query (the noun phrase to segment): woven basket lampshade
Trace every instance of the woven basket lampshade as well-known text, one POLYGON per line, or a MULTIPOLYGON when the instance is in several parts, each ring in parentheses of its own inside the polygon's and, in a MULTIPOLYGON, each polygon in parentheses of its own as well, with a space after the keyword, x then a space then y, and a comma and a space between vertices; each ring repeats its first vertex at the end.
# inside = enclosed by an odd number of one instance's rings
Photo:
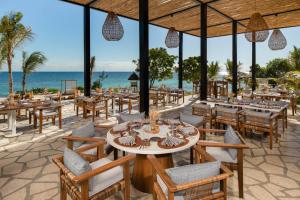
POLYGON ((263 18, 260 13, 253 13, 251 17, 247 26, 245 35, 246 39, 250 42, 263 42, 268 38, 269 34, 269 28, 266 22, 263 18))
POLYGON ((274 29, 268 42, 268 45, 271 50, 279 50, 284 49, 287 45, 287 41, 285 37, 282 32, 278 29, 274 29))
POLYGON ((179 45, 179 36, 177 32, 174 28, 170 28, 167 34, 165 41, 166 46, 169 48, 177 48, 179 45))
POLYGON ((118 17, 115 13, 111 12, 107 14, 107 16, 102 28, 102 34, 105 39, 109 41, 118 41, 123 37, 124 33, 123 27, 118 17))

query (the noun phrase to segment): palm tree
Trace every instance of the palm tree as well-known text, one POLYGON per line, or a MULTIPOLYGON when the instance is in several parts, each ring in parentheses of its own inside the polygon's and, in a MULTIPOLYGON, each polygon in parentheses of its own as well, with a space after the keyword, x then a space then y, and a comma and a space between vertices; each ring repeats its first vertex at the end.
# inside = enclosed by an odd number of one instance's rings
POLYGON ((294 46, 292 51, 290 53, 289 58, 290 62, 295 69, 300 70, 300 48, 298 48, 295 46, 294 46))
POLYGON ((27 53, 23 51, 22 58, 23 56, 22 71, 23 69, 22 87, 22 94, 25 95, 26 91, 26 80, 28 75, 36 70, 39 66, 40 65, 44 64, 47 59, 46 58, 41 52, 36 51, 32 53, 28 56, 28 54, 27 53))
POLYGON ((218 74, 220 70, 220 67, 218 61, 214 62, 213 60, 208 66, 208 76, 210 79, 215 78, 218 74))
POLYGON ((95 66, 96 57, 94 55, 92 58, 91 56, 90 65, 90 84, 92 87, 92 78, 95 66))
MULTIPOLYGON (((232 76, 233 66, 233 62, 229 59, 228 58, 225 64, 227 73, 228 73, 228 77, 231 77, 232 76)), ((239 61, 237 65, 237 72, 241 71, 240 70, 240 66, 241 68, 242 63, 239 61)))
POLYGON ((12 73, 12 61, 14 56, 14 52, 16 48, 20 47, 26 40, 30 40, 33 38, 33 34, 31 30, 31 28, 26 27, 20 22, 23 16, 22 13, 18 12, 16 13, 10 13, 10 14, 3 17, 0 22, 0 49, 2 50, 1 54, 5 57, 5 60, 8 66, 9 92, 12 93, 14 92, 14 89, 12 73))

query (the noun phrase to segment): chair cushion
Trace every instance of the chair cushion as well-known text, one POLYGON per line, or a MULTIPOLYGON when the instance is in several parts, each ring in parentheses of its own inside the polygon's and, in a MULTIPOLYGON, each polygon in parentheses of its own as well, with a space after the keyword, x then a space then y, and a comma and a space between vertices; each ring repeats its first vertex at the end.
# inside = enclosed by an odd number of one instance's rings
POLYGON ((233 163, 237 163, 237 159, 233 159, 229 153, 227 149, 219 147, 206 147, 206 150, 208 154, 209 154, 217 160, 221 161, 222 162, 233 163))
POLYGON ((272 113, 270 112, 261 112, 249 110, 245 110, 246 118, 246 122, 253 122, 266 125, 269 125, 270 121, 270 118, 272 113))
MULTIPOLYGON (((188 165, 179 167, 171 168, 165 170, 168 175, 175 184, 180 184, 189 183, 198 180, 202 180, 211 177, 216 176, 220 174, 220 161, 215 161, 213 162, 212 162, 197 164, 188 165)), ((157 176, 157 180, 162 190, 166 195, 168 194, 168 190, 166 185, 165 184, 159 176, 157 176)), ((219 192, 220 190, 220 183, 218 182, 213 184, 212 188, 212 192, 219 192)), ((179 197, 183 197, 185 195, 185 191, 181 191, 183 192, 179 192, 175 193, 175 196, 179 197)), ((209 189, 208 186, 201 186, 201 189, 206 190, 204 189, 209 189)))
POLYGON ((197 127, 201 126, 204 122, 204 120, 203 116, 198 116, 189 114, 181 113, 180 114, 180 119, 181 121, 192 125, 196 127, 197 127))
MULTIPOLYGON (((84 154, 93 155, 97 155, 97 148, 96 147, 92 149, 90 149, 88 150, 83 152, 84 154)), ((79 147, 75 148, 74 147, 73 145, 73 150, 75 150, 82 147, 88 146, 91 144, 87 143, 82 143, 79 147)), ((96 137, 92 137, 98 139, 102 139, 104 138, 96 137)))
MULTIPOLYGON (((54 110, 48 109, 50 110, 43 110, 42 113, 44 117, 55 116, 57 115, 57 112, 54 110)), ((40 112, 38 111, 36 111, 35 114, 38 118, 40 114, 40 112)))
POLYGON ((228 118, 232 117, 232 120, 234 117, 235 119, 238 111, 238 108, 229 108, 221 106, 216 106, 216 115, 219 116, 226 117, 230 117, 228 118))
POLYGON ((120 119, 119 123, 121 123, 134 120, 139 119, 145 119, 145 112, 141 112, 143 113, 130 114, 124 113, 120 113, 120 119))
MULTIPOLYGON (((93 187, 91 191, 90 189, 89 196, 91 196, 98 193, 98 192, 102 191, 112 185, 118 182, 123 179, 123 168, 120 166, 118 166, 97 175, 98 176, 93 177, 93 187)), ((96 161, 90 164, 91 168, 94 169, 98 168, 112 162, 112 161, 107 158, 103 158, 101 159, 96 161)))
MULTIPOLYGON (((92 168, 89 163, 90 162, 85 161, 81 156, 74 151, 73 151, 68 148, 66 148, 65 147, 63 161, 64 159, 64 164, 74 175, 78 176, 88 171, 92 170, 92 168)), ((89 189, 93 188, 93 180, 89 181, 89 189)))
MULTIPOLYGON (((236 133, 231 126, 228 126, 226 132, 224 136, 224 142, 228 144, 241 144, 241 140, 240 139, 236 133)), ((228 148, 227 150, 230 155, 234 161, 237 157, 237 149, 228 148)))
MULTIPOLYGON (((85 126, 81 127, 72 131, 72 136, 83 137, 90 138, 95 136, 95 128, 93 123, 91 122, 90 122, 85 126)), ((73 145, 74 148, 77 148, 83 144, 85 142, 74 142, 73 145)))

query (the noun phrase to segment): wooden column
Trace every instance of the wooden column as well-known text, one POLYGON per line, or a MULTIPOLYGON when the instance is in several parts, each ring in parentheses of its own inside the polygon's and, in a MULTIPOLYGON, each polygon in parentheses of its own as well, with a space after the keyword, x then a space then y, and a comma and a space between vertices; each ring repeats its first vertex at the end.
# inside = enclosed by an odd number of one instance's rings
POLYGON ((207 98, 207 4, 203 3, 201 5, 201 62, 200 89, 200 100, 206 100, 207 98))
POLYGON ((237 21, 234 20, 232 23, 232 62, 233 66, 232 73, 232 93, 234 94, 234 98, 235 96, 236 98, 238 90, 237 92, 238 73, 237 52, 237 21))
POLYGON ((256 89, 256 43, 254 42, 252 42, 252 70, 251 68, 252 76, 252 91, 255 91, 256 89))
POLYGON ((139 61, 140 73, 140 112, 145 112, 147 116, 149 113, 149 29, 148 4, 148 0, 139 0, 139 51, 140 57, 139 61))
POLYGON ((90 67, 90 10, 89 6, 84 6, 84 95, 86 96, 90 96, 91 84, 90 76, 91 72, 90 67))
POLYGON ((178 88, 182 89, 183 87, 183 71, 182 67, 183 61, 183 33, 181 32, 179 32, 179 52, 178 59, 179 57, 178 64, 178 88))

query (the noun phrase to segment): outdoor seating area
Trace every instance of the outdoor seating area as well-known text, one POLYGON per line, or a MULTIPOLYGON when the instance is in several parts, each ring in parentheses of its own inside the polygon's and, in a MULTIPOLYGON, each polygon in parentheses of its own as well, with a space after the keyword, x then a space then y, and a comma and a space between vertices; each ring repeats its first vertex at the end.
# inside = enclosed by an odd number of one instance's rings
MULTIPOLYGON (((9 49, 14 33, 21 29, 16 35, 28 34, 24 41, 32 39, 31 29, 21 25, 22 13, 13 13, 0 19, 0 63, 8 66, 8 94, 0 96, 0 199, 7 200, 122 200, 268 200, 300 200, 300 114, 297 110, 300 101, 300 49, 295 46, 285 59, 275 58, 263 67, 257 63, 257 43, 268 40, 269 51, 281 50, 287 47, 287 40, 280 29, 300 26, 300 3, 296 0, 280 1, 264 0, 204 0, 198 1, 162 0, 60 0, 61 5, 75 6, 81 9, 82 17, 83 56, 79 58, 84 72, 39 72, 41 86, 37 88, 25 83, 27 79, 34 82, 34 78, 27 76, 46 61, 46 57, 38 51, 28 56, 26 52, 22 53, 22 76, 12 73, 12 58, 16 55, 13 48, 9 49), (121 48, 114 52, 108 47, 101 55, 109 55, 116 65, 112 65, 104 59, 96 62, 96 52, 90 47, 98 44, 91 39, 94 34, 92 26, 97 20, 90 20, 95 16, 103 18, 103 12, 106 16, 101 31, 103 39, 107 41, 120 41, 126 33, 138 41, 138 58, 133 61, 130 69, 123 65, 129 66, 118 53, 125 51, 121 48), (213 47, 212 52, 218 50, 220 42, 208 46, 208 39, 230 35, 232 44, 225 50, 232 49, 232 58, 227 60, 224 66, 219 65, 219 60, 208 60, 208 48, 213 47), (162 48, 149 48, 150 36, 149 25, 167 30, 164 41, 167 48, 178 48, 178 57, 173 51, 162 48), (191 40, 184 44, 184 36, 199 38, 200 55, 183 58, 183 47, 191 46, 191 40), (243 65, 243 71, 238 57, 244 53, 245 45, 238 48, 239 34, 251 45, 251 66, 243 65), (133 20, 137 25, 138 36, 126 32, 134 30, 126 20, 133 20), (41 87, 49 75, 55 88, 41 87), (22 82, 22 91, 14 83, 14 79, 22 82), (294 73, 299 75, 291 78, 286 76, 294 73), (112 71, 97 71, 97 67, 112 71), (225 76, 221 68, 228 72, 225 76), (273 33, 268 38, 270 29, 273 33)), ((135 43, 123 43, 128 52, 135 43)), ((18 47, 24 42, 20 41, 11 46, 18 47)), ((222 51, 220 57, 227 56, 222 51)), ((50 65, 57 63, 51 60, 50 65)), ((62 51, 67 53, 67 48, 62 51)))

